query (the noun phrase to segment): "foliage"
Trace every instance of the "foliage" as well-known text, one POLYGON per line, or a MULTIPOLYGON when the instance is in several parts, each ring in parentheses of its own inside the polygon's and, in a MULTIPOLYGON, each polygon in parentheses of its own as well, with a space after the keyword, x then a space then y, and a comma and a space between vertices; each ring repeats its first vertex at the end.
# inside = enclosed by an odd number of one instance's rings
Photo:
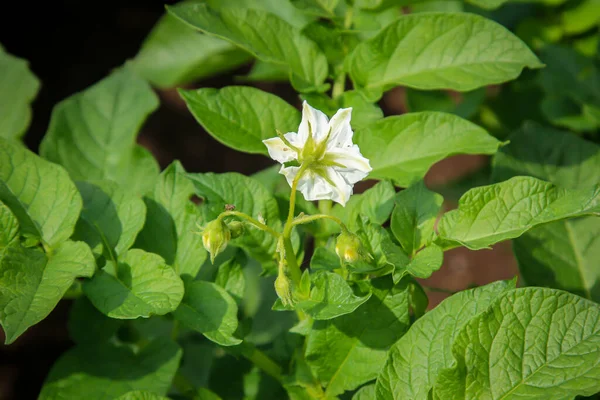
POLYGON ((0 322, 8 345, 48 315, 62 299, 74 299, 68 325, 75 346, 62 355, 46 378, 39 399, 356 399, 568 399, 600 393, 600 79, 600 8, 596 0, 477 0, 457 1, 397 0, 205 0, 171 4, 133 58, 98 83, 56 105, 37 156, 19 141, 29 125, 32 103, 41 85, 26 63, 0 46, 0 322), (160 104, 155 90, 175 88, 196 120, 214 139, 237 151, 273 157, 299 179, 278 175, 279 165, 248 177, 237 173, 187 172, 177 160, 162 171, 151 153, 135 142, 143 123, 160 104), (511 239, 522 277, 460 291, 429 311, 423 281, 442 267, 445 252, 458 246, 478 251, 511 239), (312 181, 301 179, 303 172, 336 188, 330 172, 365 157, 373 186, 334 207, 328 199, 314 204, 301 197, 312 181), (434 163, 459 154, 492 156, 491 162, 472 176, 438 189, 426 186, 424 178, 434 163), (190 84, 250 63, 254 65, 242 82, 287 82, 299 95, 293 103, 253 86, 190 89, 190 84), (401 93, 408 112, 384 117, 379 99, 401 93), (302 100, 333 118, 331 122, 308 106, 298 111, 302 100), (453 199, 445 193, 460 193, 456 208, 449 211, 453 199), (324 142, 311 142, 313 135, 328 135, 324 142), (333 149, 346 139, 347 148, 333 149), (354 135, 343 129, 350 122, 354 135))

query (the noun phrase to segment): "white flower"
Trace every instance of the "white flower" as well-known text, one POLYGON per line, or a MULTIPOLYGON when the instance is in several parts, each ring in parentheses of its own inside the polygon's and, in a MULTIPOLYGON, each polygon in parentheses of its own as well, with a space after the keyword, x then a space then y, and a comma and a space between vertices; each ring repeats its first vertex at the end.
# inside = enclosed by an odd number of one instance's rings
POLYGON ((330 199, 344 205, 348 201, 355 183, 365 178, 372 169, 368 159, 362 156, 357 145, 352 143, 353 132, 350 124, 352 108, 340 109, 329 121, 325 114, 313 108, 305 100, 303 104, 302 119, 297 133, 292 132, 262 141, 267 147, 270 157, 283 164, 287 162, 297 161, 301 166, 281 166, 280 173, 284 175, 291 186, 300 169, 304 169, 297 186, 307 200, 321 200, 330 199))

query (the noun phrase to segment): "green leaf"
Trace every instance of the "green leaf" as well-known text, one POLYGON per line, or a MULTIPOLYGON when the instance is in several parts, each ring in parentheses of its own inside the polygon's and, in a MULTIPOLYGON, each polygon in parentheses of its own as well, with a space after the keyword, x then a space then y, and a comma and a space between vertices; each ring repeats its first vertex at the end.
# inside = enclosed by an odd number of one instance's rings
POLYGON ((308 13, 314 14, 323 17, 335 17, 335 9, 340 1, 341 0, 291 0, 291 3, 296 7, 308 13))
MULTIPOLYGON (((425 279, 429 278, 433 272, 439 270, 443 262, 443 250, 439 246, 432 244, 424 248, 412 256, 409 262, 404 261, 396 262, 392 261, 395 265, 393 276, 394 281, 397 282, 407 274, 411 275, 418 278, 425 279)), ((384 251, 390 252, 389 248, 385 245, 383 247, 384 251)), ((388 260, 393 260, 389 254, 388 256, 388 260)))
POLYGON ((36 76, 30 71, 27 61, 16 57, 5 52, 0 47, 0 138, 11 139, 16 139, 21 137, 25 132, 31 120, 31 109, 30 104, 36 96, 40 87, 40 83, 36 76))
POLYGON ((274 14, 291 25, 300 29, 310 22, 311 18, 304 14, 298 12, 297 8, 293 5, 291 0, 207 0, 206 3, 211 7, 217 10, 220 10, 226 8, 237 8, 252 9, 274 14))
POLYGON ((90 301, 84 296, 76 299, 72 305, 68 321, 69 335, 72 340, 76 343, 82 345, 94 346, 100 343, 106 342, 115 335, 122 324, 122 320, 113 319, 106 316, 96 309, 90 301))
POLYGON ((252 87, 232 86, 221 89, 207 88, 187 91, 181 90, 180 94, 186 103, 190 111, 201 125, 216 139, 226 145, 239 151, 268 155, 267 149, 262 140, 277 136, 276 129, 284 133, 297 131, 300 121, 300 114, 298 110, 277 96, 252 87))
POLYGON ((545 4, 549 6, 557 6, 565 2, 567 0, 467 0, 467 2, 482 8, 487 9, 494 9, 499 7, 507 3, 524 3, 522 2, 531 3, 541 3, 545 4))
POLYGON ((409 255, 413 255, 420 249, 430 243, 433 238, 434 232, 434 225, 441 208, 444 197, 428 189, 422 180, 397 194, 395 200, 395 205, 391 220, 391 229, 394 235, 404 249, 409 255))
POLYGON ((352 390, 375 378, 385 362, 388 349, 407 331, 409 323, 408 302, 408 286, 405 282, 395 286, 389 276, 372 280, 368 284, 364 281, 364 289, 372 291, 373 296, 353 313, 328 321, 315 321, 306 343, 306 358, 314 374, 326 388, 326 395, 332 397, 340 394, 347 390, 352 390))
POLYGON ((310 298, 299 300, 295 307, 310 315, 314 320, 328 320, 353 312, 371 297, 371 293, 367 293, 362 296, 355 295, 352 289, 344 279, 340 275, 326 271, 317 271, 311 275, 311 283, 310 298))
POLYGON ((181 350, 177 344, 166 338, 161 338, 151 342, 136 353, 130 348, 125 346, 118 346, 108 343, 96 346, 77 346, 66 353, 56 362, 46 379, 38 400, 64 400, 78 398, 84 398, 90 400, 111 400, 135 390, 149 391, 158 395, 166 395, 177 370, 182 354, 181 350))
POLYGON ((19 222, 21 234, 27 236, 32 236, 43 240, 48 246, 53 247, 69 238, 73 231, 82 206, 82 200, 75 186, 64 169, 40 158, 17 143, 0 138, 0 200, 9 207, 19 222))
POLYGON ((98 257, 103 254, 108 259, 124 253, 132 246, 138 233, 144 224, 146 213, 146 207, 141 199, 122 189, 113 181, 96 181, 94 182, 77 182, 77 187, 83 199, 83 208, 73 237, 87 242, 98 257))
POLYGON ((424 0, 357 0, 356 4, 362 9, 373 11, 380 11, 390 7, 405 6, 409 5, 412 3, 417 3, 424 0))
MULTIPOLYGON (((519 268, 524 279, 529 285, 546 286, 567 290, 593 300, 600 302, 600 272, 597 267, 597 261, 600 256, 600 221, 595 216, 561 221, 543 225, 528 232, 513 242, 513 248, 519 262, 519 268)), ((530 122, 511 136, 511 143, 500 151, 494 159, 493 180, 504 180, 516 175, 524 174, 547 180, 555 184, 568 188, 585 188, 599 182, 598 172, 600 168, 600 146, 582 139, 570 133, 544 127, 530 122), (534 153, 525 149, 535 149, 534 153)))
POLYGON ((168 266, 160 256, 137 249, 131 249, 124 254, 116 261, 107 261, 106 266, 96 273, 93 279, 84 283, 84 292, 97 309, 109 317, 120 319, 134 319, 140 317, 148 318, 153 315, 163 315, 173 311, 177 308, 183 297, 184 289, 183 283, 172 267, 168 266))
POLYGON ((311 258, 310 263, 310 268, 315 271, 320 270, 333 271, 333 270, 341 267, 339 258, 335 252, 324 247, 319 247, 315 249, 315 250, 311 258))
MULTIPOLYGON (((235 173, 215 174, 211 173, 203 174, 187 174, 196 188, 196 194, 205 200, 202 208, 204 221, 209 221, 216 218, 221 212, 225 211, 225 206, 229 204, 235 206, 236 211, 242 212, 255 218, 262 215, 268 225, 277 231, 281 231, 281 224, 277 202, 266 188, 251 178, 235 173)), ((249 255, 262 263, 264 271, 274 271, 276 266, 273 258, 275 253, 276 241, 271 235, 254 227, 246 225, 245 233, 240 237, 231 241, 231 244, 244 249, 249 255)))
POLYGON ((452 354, 456 361, 452 367, 441 372, 434 389, 434 398, 442 399, 525 398, 537 398, 549 395, 553 398, 568 399, 578 395, 589 396, 600 391, 600 382, 597 378, 600 374, 600 305, 568 293, 551 289, 535 288, 523 288, 510 291, 499 297, 485 312, 470 320, 456 337, 452 346, 452 354))
POLYGON ((40 146, 40 153, 44 158, 64 166, 74 180, 110 179, 118 183, 129 191, 144 193, 152 187, 159 170, 158 165, 149 152, 135 144, 136 135, 145 119, 159 104, 158 99, 146 82, 137 76, 128 68, 121 68, 108 77, 82 92, 74 95, 63 101, 54 108, 48 131, 40 146))
POLYGON ((236 254, 236 256, 230 260, 219 266, 215 280, 215 283, 223 288, 235 299, 237 304, 240 305, 245 296, 246 288, 246 280, 243 268, 247 261, 243 254, 236 254))
POLYGON ((117 398, 117 400, 169 400, 169 398, 158 395, 154 393, 143 391, 131 391, 117 398))
POLYGON ((94 274, 95 266, 94 258, 89 248, 85 243, 68 241, 61 243, 48 255, 39 249, 24 247, 18 240, 14 240, 0 252, 0 322, 4 329, 7 344, 14 342, 19 336, 29 328, 45 318, 55 307, 77 277, 90 277, 94 274))
POLYGON ((200 332, 210 340, 218 344, 225 346, 230 346, 240 344, 241 340, 233 336, 238 326, 237 313, 238 309, 234 299, 229 295, 225 289, 214 283, 202 281, 186 281, 185 294, 184 299, 174 313, 175 318, 189 328, 200 332))
POLYGON ((377 398, 388 399, 428 399, 428 394, 441 370, 452 365, 452 356, 451 347, 454 339, 465 325, 474 317, 486 310, 491 303, 500 295, 507 290, 514 288, 514 281, 500 281, 479 288, 463 291, 448 298, 415 322, 410 329, 391 349, 384 367, 377 378, 376 389, 377 398))
POLYGON ((569 8, 562 13, 562 24, 565 34, 570 35, 580 34, 585 32, 600 24, 600 0, 584 0, 577 3, 576 6, 569 8))
POLYGON ((539 225, 564 219, 588 215, 600 215, 600 185, 579 189, 564 189, 547 182, 530 177, 516 177, 500 183, 471 189, 459 199, 459 208, 445 214, 441 220, 438 229, 441 239, 455 242, 472 249, 482 249, 504 240, 514 238, 539 225))
POLYGON ((384 249, 384 243, 390 240, 390 236, 386 230, 378 224, 373 224, 367 221, 365 217, 357 218, 357 234, 361 240, 363 245, 373 259, 368 261, 360 261, 347 265, 350 271, 360 273, 367 273, 377 271, 383 268, 391 268, 396 260, 390 259, 384 249))
POLYGON ((198 230, 197 225, 201 220, 200 211, 191 199, 194 194, 194 187, 181 164, 176 160, 160 174, 153 191, 143 198, 148 211, 145 224, 136 241, 136 247, 155 253, 164 258, 166 263, 172 266, 179 275, 196 276, 207 257, 207 253, 203 246, 201 236, 194 232, 198 230))
MULTIPOLYGON (((462 93, 457 100, 456 93, 452 93, 447 91, 422 91, 409 88, 406 88, 406 99, 407 107, 410 112, 435 111, 450 113, 455 114, 461 118, 470 119, 475 117, 484 101, 486 96, 486 92, 485 88, 478 89, 468 92, 462 93)), ((432 4, 430 2, 423 4, 432 4)))
POLYGON ((143 43, 141 49, 130 64, 139 75, 148 80, 154 85, 163 88, 174 87, 194 81, 227 72, 247 62, 250 58, 248 54, 238 49, 230 43, 195 31, 167 13, 159 20, 143 43))
POLYGON ((14 215, 9 208, 5 204, 0 201, 0 252, 18 235, 19 231, 19 226, 18 221, 14 215))
POLYGON ((329 86, 324 84, 328 71, 327 59, 315 43, 302 34, 300 30, 274 14, 259 10, 236 7, 232 8, 225 7, 217 11, 199 3, 182 3, 167 8, 170 13, 194 28, 217 37, 225 39, 254 55, 258 59, 286 67, 289 71, 292 83, 298 91, 324 91, 329 86))
POLYGON ((373 382, 372 384, 366 385, 362 387, 356 392, 352 398, 352 400, 371 400, 375 399, 375 385, 373 382))
POLYGON ((462 91, 467 91, 491 84, 496 84, 511 80, 517 77, 524 67, 539 68, 544 66, 522 41, 501 25, 477 15, 464 13, 424 13, 401 16, 395 23, 388 26, 376 36, 357 46, 346 62, 353 81, 358 87, 378 95, 395 86, 402 85, 418 89, 452 89, 462 91))
POLYGON ((373 170, 370 174, 370 178, 381 179, 391 179, 401 186, 407 187, 421 179, 433 164, 449 156, 457 154, 494 154, 502 143, 490 135, 482 128, 468 121, 451 114, 435 112, 422 112, 384 118, 367 127, 358 129, 355 134, 355 140, 361 150, 362 154, 370 160, 373 170))
POLYGON ((394 206, 394 197, 396 194, 394 187, 389 181, 381 181, 363 193, 351 196, 345 207, 337 206, 333 209, 333 214, 339 216, 351 230, 356 229, 357 225, 356 221, 359 216, 366 216, 372 223, 382 225, 388 220, 394 206))

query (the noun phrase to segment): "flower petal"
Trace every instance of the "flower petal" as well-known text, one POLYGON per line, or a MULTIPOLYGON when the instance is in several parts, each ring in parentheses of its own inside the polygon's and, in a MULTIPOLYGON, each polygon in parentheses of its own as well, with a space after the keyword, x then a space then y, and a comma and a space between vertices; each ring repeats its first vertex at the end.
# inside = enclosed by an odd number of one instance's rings
POLYGON ((329 127, 331 131, 327 145, 327 149, 340 148, 352 146, 352 141, 353 133, 350 122, 351 120, 352 107, 338 110, 329 122, 329 127))
MULTIPOLYGON (((279 137, 275 137, 269 139, 263 140, 263 142, 267 148, 270 157, 280 163, 291 161, 297 159, 297 153, 283 142, 279 137)), ((294 141, 289 139, 291 138, 287 136, 291 134, 289 133, 284 136, 288 139, 292 145, 295 145, 294 141)), ((294 132, 293 136, 294 135, 298 136, 294 132)))
POLYGON ((361 155, 358 145, 352 145, 351 147, 342 149, 338 148, 334 148, 326 153, 326 159, 337 164, 334 169, 339 172, 342 176, 349 184, 353 184, 365 178, 372 169, 369 160, 361 155))
POLYGON ((309 105, 306 101, 303 102, 302 119, 298 131, 299 141, 304 145, 309 136, 309 122, 312 129, 313 137, 316 143, 318 143, 327 137, 329 129, 329 122, 327 117, 325 114, 309 105))
MULTIPOLYGON (((324 169, 325 177, 311 170, 306 170, 300 179, 297 188, 303 195, 305 199, 309 201, 318 200, 332 200, 337 202, 344 206, 352 193, 352 186, 343 178, 341 174, 331 168, 324 169)), ((291 187, 300 167, 282 167, 279 172, 284 175, 291 187)))

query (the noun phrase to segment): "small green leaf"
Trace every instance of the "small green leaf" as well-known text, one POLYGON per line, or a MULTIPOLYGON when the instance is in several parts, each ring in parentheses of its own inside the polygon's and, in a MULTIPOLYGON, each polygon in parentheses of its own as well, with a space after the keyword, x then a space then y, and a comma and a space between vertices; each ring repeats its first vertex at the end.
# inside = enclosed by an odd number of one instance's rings
POLYGON ((257 9, 249 9, 238 7, 224 7, 217 11, 204 4, 189 2, 176 5, 167 8, 170 13, 194 28, 217 37, 225 39, 252 54, 259 59, 284 66, 289 70, 291 81, 295 88, 300 91, 324 91, 329 86, 324 84, 328 74, 327 59, 315 43, 302 34, 298 29, 276 15, 257 9))
MULTIPOLYGON (((600 221, 595 216, 560 221, 540 226, 514 240, 513 246, 522 276, 528 285, 539 286, 548 286, 569 291, 596 301, 600 301, 600 270, 596 267, 600 254, 600 221)), ((598 172, 600 168, 600 146, 580 138, 570 133, 544 127, 530 122, 511 136, 511 143, 495 156, 493 167, 493 179, 497 181, 508 179, 516 175, 524 174, 547 180, 555 184, 568 188, 585 188, 599 182, 598 172), (526 151, 534 147, 536 152, 526 151)))
POLYGON ((347 61, 351 77, 357 86, 378 95, 395 86, 402 85, 418 89, 452 89, 462 91, 468 91, 487 85, 500 83, 516 78, 524 67, 539 68, 544 66, 522 41, 501 25, 477 15, 465 13, 424 13, 420 14, 404 15, 373 38, 357 46, 347 61))
POLYGON ((268 154, 267 149, 262 140, 275 137, 277 129, 284 133, 297 131, 300 121, 300 114, 298 110, 277 96, 251 87, 232 86, 221 89, 206 88, 195 90, 181 90, 180 94, 186 103, 190 111, 201 125, 216 139, 222 143, 237 150, 250 153, 268 154))
POLYGON ((43 157, 64 167, 74 180, 86 180, 109 179, 118 183, 129 191, 143 193, 152 187, 159 170, 158 165, 149 152, 135 144, 136 135, 145 119, 160 103, 148 84, 136 75, 128 68, 121 68, 108 77, 82 92, 74 95, 63 101, 54 108, 48 131, 40 146, 40 153, 43 157))
POLYGON ((372 260, 366 260, 346 265, 352 272, 365 273, 377 271, 387 267, 389 269, 394 265, 392 260, 388 256, 384 250, 384 243, 390 239, 390 236, 386 230, 378 224, 373 224, 367 221, 365 217, 357 218, 357 234, 360 238, 364 247, 373 258, 372 260))
POLYGON ((173 87, 226 72, 236 68, 249 60, 249 55, 230 43, 204 34, 200 34, 171 15, 166 14, 159 20, 143 43, 141 49, 131 63, 134 70, 154 85, 164 88, 173 87))
POLYGON ((0 251, 0 321, 6 335, 6 345, 14 342, 23 332, 43 319, 52 311, 77 277, 90 277, 94 274, 95 266, 94 258, 88 246, 82 242, 66 241, 54 248, 51 254, 47 255, 38 248, 26 248, 16 238, 6 247, 0 251))
POLYGON ((369 284, 363 282, 363 289, 370 290, 373 294, 368 301, 352 313, 329 321, 315 321, 306 343, 306 358, 314 374, 326 388, 326 395, 331 397, 341 394, 347 390, 352 390, 375 378, 385 362, 388 349, 405 333, 409 326, 408 293, 408 285, 404 283, 395 286, 389 276, 371 280, 369 284))
POLYGON ((413 324, 408 332, 391 348, 385 366, 381 371, 377 379, 376 388, 377 398, 386 399, 402 399, 427 400, 429 392, 441 370, 452 365, 452 355, 451 348, 453 340, 470 319, 483 312, 502 293, 514 287, 514 282, 496 282, 479 288, 463 291, 448 298, 431 311, 427 313, 413 324))
POLYGON ((564 189, 547 182, 530 177, 516 177, 500 183, 471 189, 459 199, 459 208, 445 214, 441 220, 438 229, 441 239, 458 243, 471 249, 483 249, 503 240, 514 238, 539 225, 564 219, 588 215, 600 215, 600 185, 579 189, 564 189))
POLYGON ((352 398, 352 400, 371 400, 375 399, 375 385, 373 382, 372 384, 366 385, 362 387, 356 392, 352 398))
MULTIPOLYGON (((471 119, 476 116, 486 97, 486 92, 485 88, 478 89, 468 92, 462 93, 457 102, 456 93, 445 91, 423 91, 407 88, 406 91, 406 99, 407 107, 410 112, 435 111, 450 113, 454 114, 462 118, 471 119)), ((431 4, 431 2, 422 4, 431 4)))
POLYGON ((207 257, 207 253, 203 246, 201 236, 195 233, 201 220, 200 211, 191 199, 194 193, 194 187, 181 164, 176 160, 160 174, 153 192, 144 197, 144 201, 148 210, 145 224, 136 241, 136 247, 158 254, 181 275, 196 276, 207 257))
POLYGON ((502 143, 490 135, 482 128, 468 121, 454 115, 436 112, 422 112, 384 118, 367 127, 358 129, 355 134, 355 139, 363 155, 369 159, 373 170, 369 176, 376 179, 391 179, 401 186, 407 187, 423 178, 431 166, 438 161, 455 154, 494 154, 502 143))
MULTIPOLYGON (((203 174, 188 174, 196 190, 196 194, 205 200, 202 209, 204 221, 210 221, 216 218, 221 212, 225 211, 225 206, 229 204, 235 206, 236 211, 242 212, 254 218, 263 217, 268 225, 277 231, 281 231, 281 224, 277 202, 269 191, 256 181, 251 178, 235 173, 215 174, 211 173, 203 174)), ((276 266, 274 260, 276 241, 271 235, 252 226, 247 225, 244 234, 240 237, 231 241, 231 244, 242 248, 252 257, 261 262, 264 270, 271 272, 275 271, 276 266)))
POLYGON ((291 3, 296 7, 308 13, 314 14, 323 17, 335 17, 335 9, 340 1, 341 0, 291 0, 291 3))
POLYGON ((394 197, 396 194, 394 187, 389 181, 381 181, 371 188, 360 194, 351 196, 345 207, 335 207, 333 213, 341 218, 352 231, 357 227, 356 223, 358 216, 366 216, 373 224, 384 224, 389 218, 394 206, 394 197))
POLYGON ((18 221, 14 215, 9 208, 5 204, 0 201, 0 252, 18 235, 19 231, 19 226, 18 221))
POLYGON ((113 319, 106 316, 96 309, 90 301, 84 296, 76 299, 72 305, 69 317, 68 324, 70 338, 77 344, 94 346, 100 343, 106 342, 117 333, 117 331, 122 324, 122 320, 113 319))
POLYGON ((184 291, 184 284, 176 273, 160 256, 137 249, 131 249, 124 254, 116 261, 107 261, 106 266, 99 271, 91 280, 84 283, 84 291, 96 308, 109 317, 120 319, 134 319, 140 317, 148 318, 153 315, 163 315, 175 310, 181 301, 184 291))
POLYGON ((242 254, 236 254, 236 256, 230 260, 219 266, 215 280, 215 283, 223 288, 235 299, 237 304, 239 305, 245 297, 246 287, 246 279, 244 273, 243 268, 246 263, 246 257, 242 254))
POLYGON ((570 35, 575 35, 583 33, 597 26, 600 22, 600 0, 584 0, 579 2, 573 7, 566 9, 562 14, 562 24, 565 34, 570 35))
MULTIPOLYGON (((417 278, 426 279, 430 277, 432 273, 440 269, 443 262, 443 250, 438 246, 434 244, 431 244, 416 253, 408 263, 394 263, 395 267, 393 275, 394 282, 400 281, 407 273, 417 278)), ((388 248, 384 247, 384 251, 389 251, 388 248)))
POLYGON ((331 319, 354 312, 358 307, 366 302, 371 296, 371 292, 361 296, 355 295, 352 289, 344 279, 340 275, 326 271, 319 271, 311 274, 311 283, 310 298, 299 300, 296 307, 309 315, 316 320, 326 320, 331 319))
POLYGON ((90 400, 111 400, 135 390, 147 391, 160 395, 166 395, 170 387, 178 367, 182 354, 181 350, 177 344, 166 338, 162 338, 153 341, 143 347, 139 352, 135 353, 131 348, 108 343, 95 346, 77 346, 66 353, 56 362, 46 379, 38 400, 63 400, 79 398, 84 398, 90 400))
POLYGON ((31 236, 41 239, 52 248, 69 238, 73 231, 82 206, 82 200, 75 186, 64 169, 40 158, 19 144, 0 138, 0 200, 9 207, 19 222, 21 234, 27 236, 31 236))
POLYGON ((214 283, 202 281, 186 281, 185 294, 184 299, 174 313, 175 318, 180 321, 186 326, 203 334, 210 340, 218 344, 225 346, 233 346, 241 343, 241 340, 233 336, 238 326, 237 314, 238 309, 234 299, 228 294, 226 290, 214 283))
POLYGON ((394 235, 407 253, 411 256, 424 246, 428 245, 433 238, 435 221, 441 209, 444 197, 428 189, 422 180, 407 189, 400 192, 396 195, 395 202, 395 207, 391 219, 391 229, 394 235))
POLYGON ((74 237, 87 242, 98 257, 103 254, 108 260, 113 255, 120 255, 127 251, 133 244, 138 233, 142 228, 146 214, 146 209, 142 200, 120 188, 114 181, 97 181, 95 182, 77 182, 77 187, 83 199, 83 208, 76 229, 74 237))
POLYGON ((565 2, 567 0, 506 0, 466 0, 467 2, 479 7, 486 9, 494 9, 499 7, 507 3, 517 3, 521 2, 534 3, 541 3, 545 4, 549 6, 557 6, 565 2))
POLYGON ((502 295, 483 313, 470 320, 456 337, 452 346, 453 366, 441 372, 434 388, 434 399, 537 398, 549 395, 553 398, 568 399, 577 395, 590 396, 600 391, 600 363, 600 305, 566 292, 542 288, 523 288, 510 291, 502 295))
POLYGON ((169 400, 169 398, 158 395, 154 393, 143 391, 131 391, 117 398, 116 400, 169 400))
POLYGON ((24 60, 11 55, 0 49, 0 138, 11 139, 20 138, 25 132, 31 120, 31 109, 30 104, 38 93, 40 83, 36 76, 29 69, 28 62, 24 60))

